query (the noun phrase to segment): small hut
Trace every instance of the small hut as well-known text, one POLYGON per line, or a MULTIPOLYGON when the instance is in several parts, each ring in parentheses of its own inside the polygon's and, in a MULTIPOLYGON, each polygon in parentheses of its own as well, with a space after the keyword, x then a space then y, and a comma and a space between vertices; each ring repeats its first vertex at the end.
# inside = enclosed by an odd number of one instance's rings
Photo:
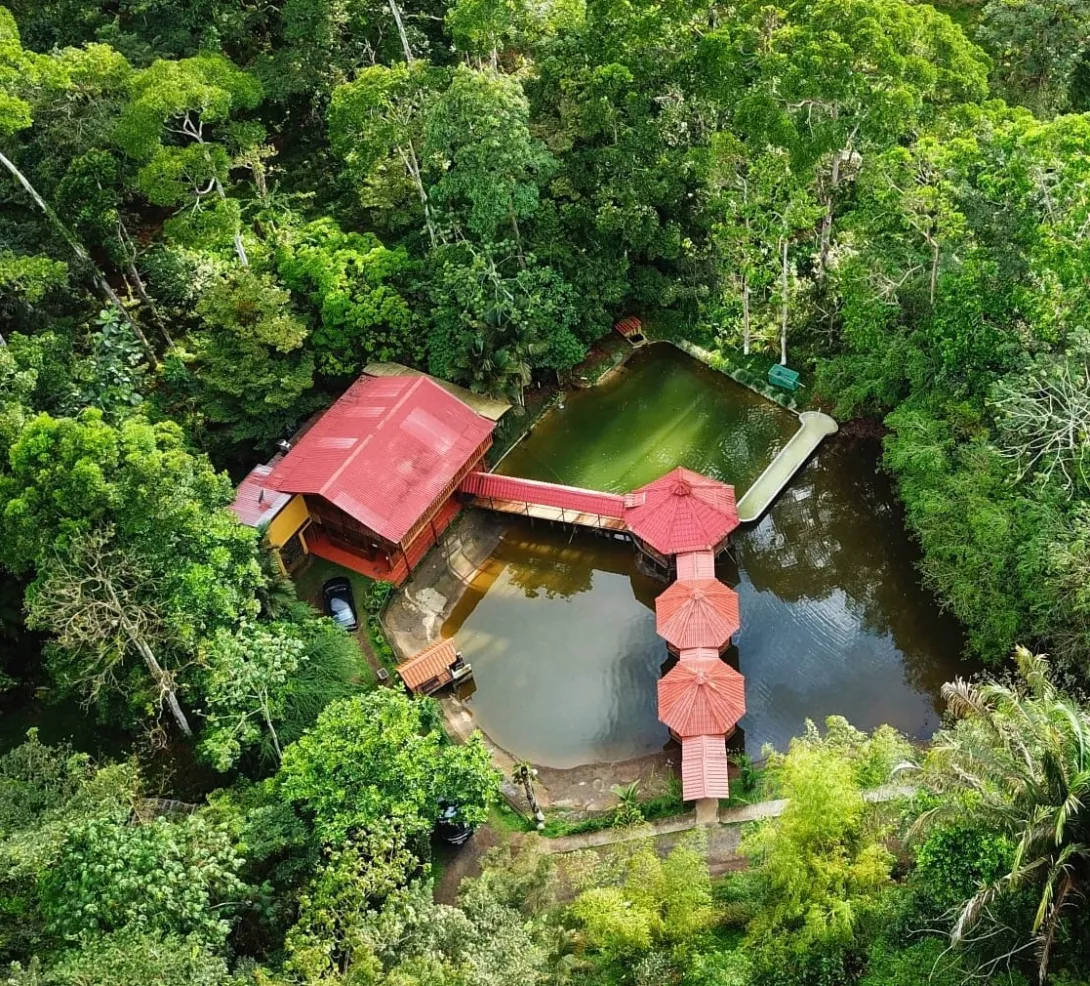
POLYGON ((678 468, 625 496, 625 521, 639 549, 659 567, 669 570, 673 556, 692 552, 711 552, 713 556, 725 548, 730 534, 739 524, 733 487, 679 466, 678 468))
POLYGON ((430 646, 398 666, 397 671, 406 686, 416 694, 430 695, 448 685, 468 677, 472 674, 472 667, 463 661, 461 653, 456 650, 453 639, 444 639, 430 646))
POLYGON ((738 722, 745 713, 744 676, 717 657, 716 657, 692 659, 678 664, 658 683, 658 718, 679 738, 708 734, 722 737, 733 732, 738 722))

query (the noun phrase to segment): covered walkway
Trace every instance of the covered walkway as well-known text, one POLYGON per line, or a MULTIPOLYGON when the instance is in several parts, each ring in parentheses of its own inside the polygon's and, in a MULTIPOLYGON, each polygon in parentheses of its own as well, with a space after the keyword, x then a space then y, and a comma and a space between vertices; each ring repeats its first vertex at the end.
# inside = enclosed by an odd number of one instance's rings
POLYGON ((745 713, 744 678, 720 657, 741 625, 737 593, 715 578, 715 558, 739 523, 733 486, 680 467, 632 492, 622 495, 478 471, 466 475, 459 488, 465 503, 489 510, 630 535, 642 553, 663 568, 676 570, 677 580, 656 599, 656 630, 681 662, 659 684, 659 717, 682 744, 683 799, 696 801, 729 797, 728 766, 725 741, 745 713))
POLYGON ((499 512, 519 515, 595 529, 622 532, 628 531, 625 519, 625 498, 619 495, 599 492, 580 488, 477 471, 470 474, 463 480, 460 489, 470 505, 499 512))

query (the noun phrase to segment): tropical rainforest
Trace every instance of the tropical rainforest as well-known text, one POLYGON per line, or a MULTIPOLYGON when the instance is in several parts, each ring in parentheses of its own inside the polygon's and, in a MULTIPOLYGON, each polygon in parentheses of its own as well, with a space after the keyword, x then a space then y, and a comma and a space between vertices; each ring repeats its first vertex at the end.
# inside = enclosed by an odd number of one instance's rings
POLYGON ((70 697, 125 740, 118 753, 89 755, 30 733, 0 757, 0 979, 9 986, 180 986, 610 984, 697 986, 1090 982, 1090 493, 1090 5, 1083 0, 985 0, 933 5, 902 0, 787 0, 780 4, 665 0, 6 0, 0 18, 0 697, 5 712, 40 689, 70 697), (660 856, 638 839, 613 858, 501 850, 450 904, 433 902, 431 832, 445 803, 475 826, 496 815, 502 781, 480 739, 451 744, 434 703, 367 686, 356 643, 298 599, 258 541, 229 511, 235 481, 373 361, 396 361, 522 406, 537 387, 562 385, 622 315, 634 313, 661 339, 685 340, 759 373, 778 360, 805 371, 815 399, 841 420, 872 423, 922 552, 921 577, 965 627, 968 652, 989 666, 986 677, 947 686, 948 720, 925 750, 882 728, 868 737, 836 718, 771 756, 757 785, 789 807, 743 836, 744 871, 711 881, 698 835, 660 856), (908 793, 882 808, 864 794, 893 780, 908 793), (189 777, 204 770, 220 779, 189 796, 189 777))

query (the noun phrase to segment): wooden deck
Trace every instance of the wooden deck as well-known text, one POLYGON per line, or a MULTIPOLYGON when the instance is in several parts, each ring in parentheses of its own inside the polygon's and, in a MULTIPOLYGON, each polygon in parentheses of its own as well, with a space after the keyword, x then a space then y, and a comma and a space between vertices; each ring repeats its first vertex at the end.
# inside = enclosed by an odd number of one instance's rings
POLYGON ((594 529, 621 532, 627 532, 627 526, 622 518, 612 517, 531 503, 525 501, 503 500, 480 496, 467 496, 464 502, 468 505, 498 512, 575 525, 594 529))
POLYGON ((760 518, 797 472, 826 437, 835 433, 838 429, 836 421, 828 415, 821 412, 807 411, 799 414, 800 426, 798 430, 748 490, 737 504, 739 519, 742 523, 751 523, 760 518))

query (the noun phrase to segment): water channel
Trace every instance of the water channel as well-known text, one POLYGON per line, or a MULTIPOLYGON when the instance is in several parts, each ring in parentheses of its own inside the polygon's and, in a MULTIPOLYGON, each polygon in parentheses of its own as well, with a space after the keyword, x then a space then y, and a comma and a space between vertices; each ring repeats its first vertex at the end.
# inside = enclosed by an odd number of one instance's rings
MULTIPOLYGON (((915 573, 916 549, 905 533, 897 500, 886 476, 878 471, 879 442, 838 436, 824 445, 759 523, 734 534, 731 555, 722 557, 717 575, 740 593, 743 626, 726 658, 745 674, 748 710, 736 742, 755 756, 766 743, 782 749, 808 719, 840 713, 862 729, 888 722, 914 738, 928 738, 939 724, 941 683, 969 669, 958 659, 964 645, 956 622, 942 615, 915 573)), ((667 653, 654 628, 654 599, 666 586, 638 572, 632 546, 516 519, 444 627, 475 667, 475 690, 467 701, 480 724, 503 748, 539 763, 559 767, 661 751, 669 738, 656 718, 656 687, 667 653)), ((743 492, 797 427, 797 418, 671 347, 656 345, 636 354, 617 377, 597 388, 569 395, 563 410, 554 411, 503 461, 501 472, 614 491, 629 490, 680 464, 730 482, 743 492)))

